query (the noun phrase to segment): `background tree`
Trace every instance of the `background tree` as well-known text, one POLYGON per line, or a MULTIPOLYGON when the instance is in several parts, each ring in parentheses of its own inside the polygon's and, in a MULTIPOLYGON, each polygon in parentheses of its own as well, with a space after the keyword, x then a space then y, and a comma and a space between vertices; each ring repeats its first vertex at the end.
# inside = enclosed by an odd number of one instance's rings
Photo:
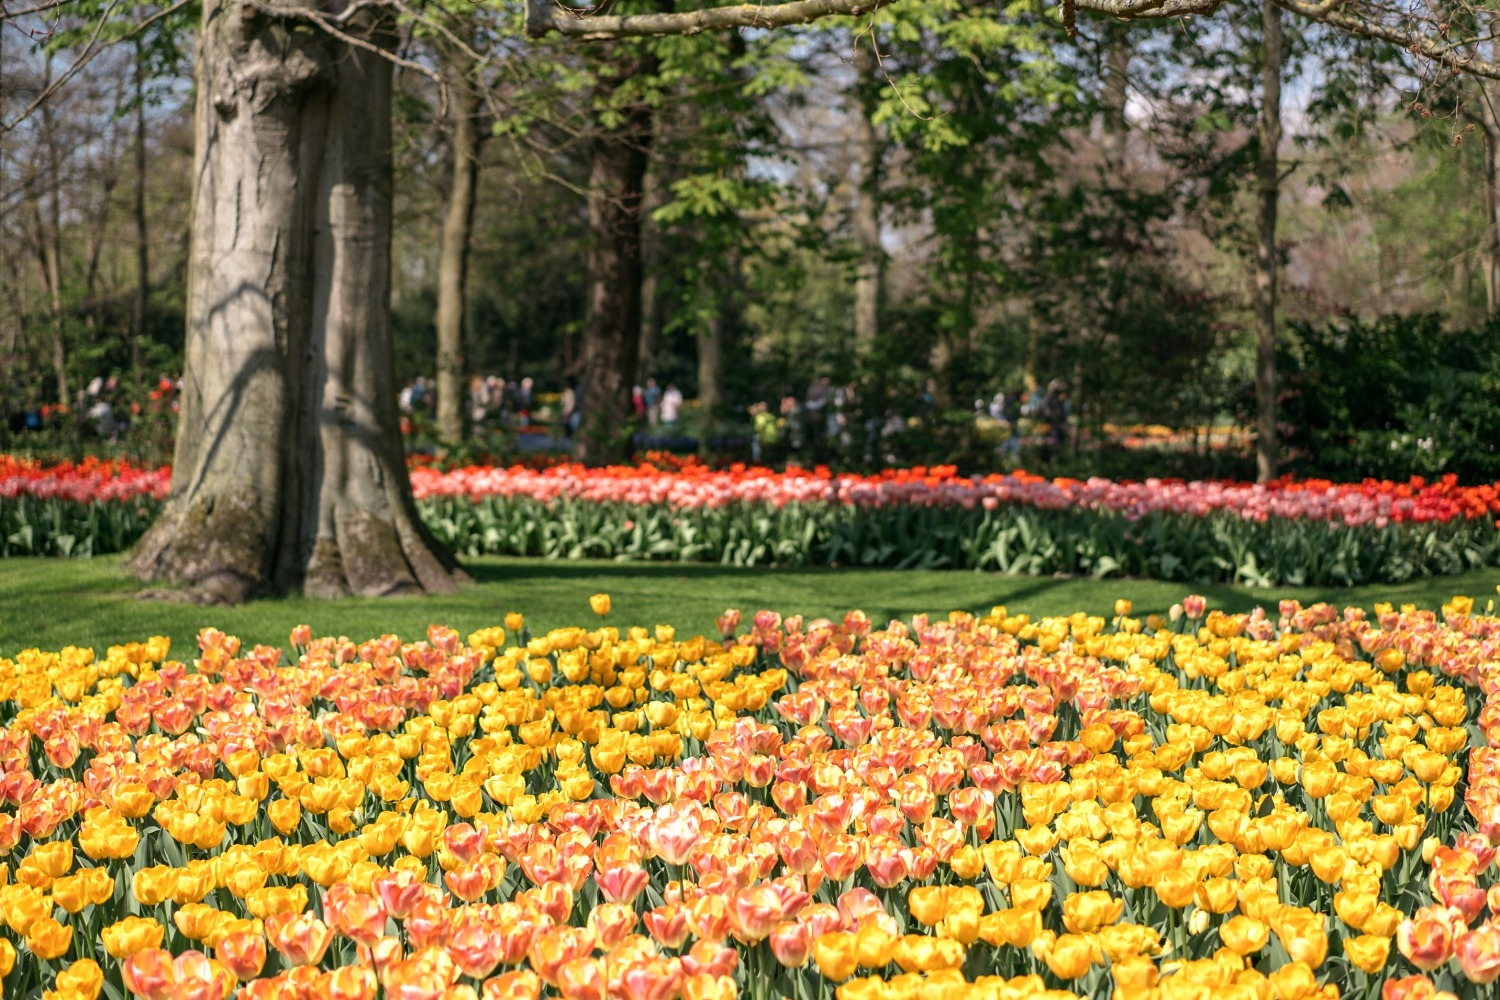
MULTIPOLYGON (((194 223, 187 282, 185 379, 172 501, 132 561, 138 573, 178 581, 204 599, 233 600, 260 589, 305 586, 311 593, 400 593, 451 587, 452 565, 415 524, 393 404, 395 354, 389 311, 392 174, 392 65, 430 76, 436 71, 396 45, 401 33, 427 12, 390 2, 338 12, 299 2, 215 0, 203 8, 197 64, 194 223)), ((995 19, 954 6, 893 5, 881 14, 912 83, 882 88, 883 107, 901 106, 926 132, 909 156, 946 142, 980 147, 979 117, 994 98, 1036 113, 1006 123, 1066 137, 1073 127, 1027 89, 1008 88, 993 65, 1066 66, 1070 45, 1046 33, 1071 34, 1078 9, 1126 18, 1169 18, 1215 11, 1208 0, 1086 0, 1064 9, 1007 8, 995 19), (981 59, 966 84, 949 47, 981 59), (967 110, 973 134, 957 129, 967 110)), ((1013 300, 994 294, 988 274, 1003 275, 1021 259, 1002 219, 991 231, 958 219, 964 188, 989 184, 998 195, 1052 185, 1058 168, 1045 154, 1015 159, 997 138, 994 161, 1015 167, 1011 174, 964 177, 912 214, 911 223, 960 235, 933 247, 951 261, 934 288, 934 348, 950 374, 939 380, 939 394, 958 405, 952 359, 977 356, 975 329, 1002 328, 1013 300)), ((586 16, 538 3, 529 8, 531 31, 591 41, 748 27, 770 29, 848 13, 864 19, 882 4, 855 0, 793 0, 789 3, 586 16)), ((1350 32, 1404 47, 1432 66, 1500 77, 1500 67, 1483 56, 1478 18, 1442 20, 1437 11, 1411 12, 1381 5, 1350 8, 1284 0, 1280 7, 1350 32)), ((622 212, 608 234, 623 242, 613 250, 595 239, 597 275, 612 252, 627 266, 639 216, 638 150, 596 161, 598 219, 622 212)), ((635 361, 639 316, 611 336, 609 365, 598 364, 602 334, 584 348, 593 386, 615 384, 591 406, 597 421, 615 412, 635 361)), ((599 91, 599 125, 647 139, 640 122, 654 109, 644 90, 616 73, 599 91)), ((124 40, 175 7, 117 10, 79 1, 72 11, 84 40, 105 30, 124 40)), ((98 53, 87 39, 59 67, 5 122, 29 120, 98 53)), ((638 312, 639 268, 604 287, 596 282, 592 316, 602 322, 607 296, 623 296, 624 313, 638 312)), ((658 42, 610 49, 610 59, 661 58, 658 42)), ((33 265, 64 289, 61 251, 54 266, 42 255, 33 265)), ((61 307, 41 309, 54 329, 61 307)))

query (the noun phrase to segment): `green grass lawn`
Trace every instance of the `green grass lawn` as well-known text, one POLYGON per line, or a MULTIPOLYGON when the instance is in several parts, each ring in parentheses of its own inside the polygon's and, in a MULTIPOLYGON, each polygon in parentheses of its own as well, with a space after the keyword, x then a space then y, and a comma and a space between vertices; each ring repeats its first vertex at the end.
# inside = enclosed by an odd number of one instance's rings
POLYGON ((211 624, 248 642, 285 645, 291 627, 306 622, 319 634, 344 634, 356 640, 391 632, 419 639, 430 622, 450 625, 465 633, 499 622, 505 611, 523 611, 534 630, 595 622, 588 595, 608 591, 615 607, 609 623, 621 626, 669 623, 686 632, 714 632, 714 618, 731 606, 750 614, 762 608, 809 616, 837 616, 858 607, 878 622, 922 612, 942 614, 955 609, 984 611, 997 604, 1038 616, 1082 611, 1108 615, 1117 597, 1131 598, 1138 613, 1164 610, 1188 592, 1203 592, 1212 606, 1235 611, 1273 604, 1281 596, 1367 606, 1381 600, 1436 608, 1455 594, 1469 594, 1483 606, 1500 582, 1500 571, 1490 570, 1411 583, 1340 590, 1289 588, 1270 591, 1220 585, 1194 586, 1145 580, 1093 580, 1003 576, 965 571, 904 571, 837 569, 739 569, 697 564, 657 564, 484 558, 465 563, 477 583, 448 598, 255 601, 239 607, 221 608, 138 599, 141 584, 124 576, 117 556, 85 560, 9 559, 0 561, 0 657, 31 647, 91 646, 97 649, 158 634, 171 636, 175 656, 193 656, 197 630, 211 624))

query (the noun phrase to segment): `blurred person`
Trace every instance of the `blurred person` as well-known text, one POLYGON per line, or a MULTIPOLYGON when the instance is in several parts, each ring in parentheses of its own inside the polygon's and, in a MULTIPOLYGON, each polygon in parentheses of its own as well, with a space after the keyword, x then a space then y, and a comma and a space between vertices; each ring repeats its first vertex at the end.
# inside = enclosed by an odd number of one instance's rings
POLYGON ((489 412, 489 389, 485 380, 477 374, 472 374, 469 380, 467 393, 470 411, 471 425, 476 429, 482 429, 489 412))
POLYGON ((808 443, 816 447, 826 435, 827 429, 825 412, 828 408, 830 395, 829 380, 819 376, 810 382, 803 402, 804 416, 804 430, 808 439, 808 443))
POLYGON ((771 413, 766 402, 762 401, 750 406, 750 413, 752 420, 752 461, 758 464, 763 460, 766 450, 775 447, 779 439, 779 430, 777 417, 771 413))
POLYGON ((669 427, 675 425, 679 418, 684 400, 681 392, 674 383, 669 383, 662 395, 660 403, 660 416, 662 423, 669 427))
POLYGON ((654 377, 648 377, 643 392, 643 399, 648 425, 653 428, 657 427, 661 420, 660 408, 662 391, 654 377))
POLYGON ((1071 406, 1065 384, 1059 379, 1054 379, 1048 386, 1041 407, 1039 416, 1048 424, 1048 446, 1056 447, 1063 442, 1071 412, 1071 406))
POLYGON ((803 406, 796 397, 789 391, 781 400, 780 409, 781 420, 785 430, 784 442, 787 449, 800 450, 805 443, 803 434, 804 414, 803 406))
POLYGON ((94 422, 94 428, 97 435, 100 439, 113 443, 118 442, 119 425, 116 419, 112 403, 107 394, 98 397, 86 411, 88 418, 94 422))
POLYGON ((572 392, 572 407, 566 423, 567 434, 570 438, 576 434, 581 425, 583 417, 583 400, 581 387, 572 386, 564 392, 572 392))

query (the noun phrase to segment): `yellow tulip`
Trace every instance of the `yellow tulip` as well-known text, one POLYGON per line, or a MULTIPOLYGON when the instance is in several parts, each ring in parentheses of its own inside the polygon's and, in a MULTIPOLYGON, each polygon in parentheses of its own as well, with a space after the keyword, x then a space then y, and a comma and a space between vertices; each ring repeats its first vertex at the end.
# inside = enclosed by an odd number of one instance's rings
POLYGON ((1262 949, 1269 941, 1270 929, 1267 924, 1259 920, 1242 915, 1238 915, 1231 918, 1220 927, 1220 937, 1225 946, 1238 955, 1244 956, 1252 954, 1262 949))
POLYGON ((96 1000, 102 990, 104 974, 100 966, 93 959, 85 958, 74 962, 57 974, 55 981, 55 987, 57 994, 70 1000, 96 1000))
POLYGON ((67 953, 72 944, 73 930, 71 926, 64 926, 50 916, 45 916, 31 923, 26 933, 25 940, 28 948, 35 957, 50 961, 61 957, 67 953))
POLYGON ((1124 901, 1113 897, 1107 891, 1098 890, 1071 894, 1063 902, 1063 922, 1067 930, 1075 934, 1088 934, 1097 932, 1103 927, 1116 922, 1123 912, 1124 901))
POLYGON ((1064 980, 1071 980, 1079 978, 1086 974, 1093 963, 1093 947, 1085 936, 1078 934, 1068 933, 1057 938, 1046 951, 1043 957, 1048 967, 1055 975, 1064 980))
POLYGON ((1388 961, 1390 946, 1390 938, 1366 934, 1352 938, 1345 939, 1342 944, 1344 954, 1354 966, 1366 973, 1372 975, 1383 969, 1388 961))
POLYGON ((853 974, 858 965, 858 955, 855 934, 835 931, 826 933, 818 937, 813 946, 813 956, 820 973, 829 980, 840 981, 847 979, 853 974))

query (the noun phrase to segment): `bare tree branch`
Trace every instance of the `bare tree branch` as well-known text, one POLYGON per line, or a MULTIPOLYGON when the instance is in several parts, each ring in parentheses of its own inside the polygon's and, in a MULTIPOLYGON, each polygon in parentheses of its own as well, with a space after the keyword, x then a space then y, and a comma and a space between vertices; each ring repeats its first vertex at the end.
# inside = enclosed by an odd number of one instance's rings
POLYGON ((695 34, 707 31, 744 27, 753 28, 772 28, 805 23, 831 16, 868 14, 897 0, 789 0, 781 3, 761 4, 747 3, 676 13, 659 13, 635 15, 593 15, 590 9, 571 8, 544 0, 527 0, 526 31, 530 37, 541 37, 552 32, 580 40, 602 40, 630 37, 695 34))
POLYGON ((101 44, 100 37, 112 14, 118 5, 119 0, 111 0, 95 25, 85 45, 64 73, 43 89, 37 96, 16 118, 9 121, 0 121, 0 135, 10 132, 36 112, 38 108, 107 47, 136 38, 157 22, 190 5, 195 0, 179 0, 147 17, 117 38, 112 38, 101 44))
MULTIPOLYGON (((598 8, 568 7, 555 0, 527 0, 526 33, 535 38, 554 32, 579 40, 603 40, 632 37, 694 34, 706 31, 739 28, 769 29, 805 23, 827 17, 865 15, 899 1, 895 0, 785 0, 779 3, 747 3, 680 12, 633 15, 605 15, 592 13, 598 8)), ((1213 12, 1224 0, 1074 0, 1072 7, 1125 19, 1161 19, 1213 12)))
POLYGON ((8 122, 0 122, 0 134, 11 131, 38 110, 43 104, 50 97, 88 64, 99 51, 98 41, 119 0, 114 0, 105 9, 98 19, 86 44, 64 73, 48 83, 18 117, 8 122))
POLYGON ((1480 38, 1447 38, 1449 25, 1432 18, 1425 21, 1409 12, 1398 14, 1405 23, 1393 23, 1379 18, 1379 5, 1358 5, 1366 10, 1355 14, 1356 7, 1347 0, 1324 0, 1315 4, 1302 0, 1276 0, 1278 6, 1294 14, 1323 23, 1352 35, 1399 45, 1413 55, 1426 59, 1450 70, 1500 80, 1500 62, 1478 57, 1480 38))
POLYGON ((0 1, 0 22, 17 19, 55 9, 72 2, 72 0, 37 0, 37 2, 21 7, 14 8, 0 1))

